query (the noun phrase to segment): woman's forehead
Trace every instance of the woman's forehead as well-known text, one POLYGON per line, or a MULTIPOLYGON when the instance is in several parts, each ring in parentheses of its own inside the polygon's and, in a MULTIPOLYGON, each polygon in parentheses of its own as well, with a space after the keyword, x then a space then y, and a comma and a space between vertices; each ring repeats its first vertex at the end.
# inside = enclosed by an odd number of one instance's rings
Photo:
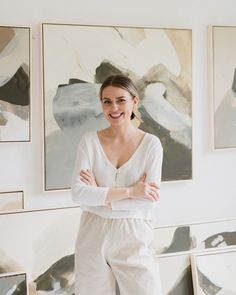
POLYGON ((103 89, 101 97, 103 98, 101 99, 107 98, 111 99, 115 99, 123 97, 128 97, 132 95, 126 90, 122 88, 114 86, 108 86, 103 89))

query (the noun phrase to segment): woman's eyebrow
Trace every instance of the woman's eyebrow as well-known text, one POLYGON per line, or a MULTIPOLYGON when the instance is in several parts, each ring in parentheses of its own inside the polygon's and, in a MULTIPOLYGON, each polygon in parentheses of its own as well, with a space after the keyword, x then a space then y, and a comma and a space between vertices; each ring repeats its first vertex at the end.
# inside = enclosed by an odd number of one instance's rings
POLYGON ((126 98, 124 97, 126 96, 118 96, 120 97, 116 97, 116 99, 126 98))
MULTIPOLYGON (((124 97, 126 96, 119 96, 114 99, 117 99, 126 98, 124 97)), ((111 99, 106 97, 103 97, 102 100, 110 100, 111 102, 111 99)))
POLYGON ((101 98, 101 100, 109 100, 110 102, 111 99, 106 97, 102 97, 104 98, 101 98))

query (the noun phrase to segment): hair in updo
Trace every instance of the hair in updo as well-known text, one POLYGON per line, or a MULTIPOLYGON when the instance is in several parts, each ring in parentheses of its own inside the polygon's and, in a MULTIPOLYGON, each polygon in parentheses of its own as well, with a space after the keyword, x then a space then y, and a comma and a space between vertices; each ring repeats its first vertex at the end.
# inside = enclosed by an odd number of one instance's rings
MULTIPOLYGON (((101 100, 102 98, 102 93, 105 88, 109 86, 112 86, 121 88, 125 90, 130 93, 130 95, 134 98, 135 96, 138 97, 138 93, 137 89, 132 80, 128 77, 124 75, 119 74, 117 75, 113 75, 108 77, 103 83, 100 88, 100 94, 99 92, 100 98, 101 100)), ((131 118, 131 120, 134 119, 135 115, 132 111, 131 118)))

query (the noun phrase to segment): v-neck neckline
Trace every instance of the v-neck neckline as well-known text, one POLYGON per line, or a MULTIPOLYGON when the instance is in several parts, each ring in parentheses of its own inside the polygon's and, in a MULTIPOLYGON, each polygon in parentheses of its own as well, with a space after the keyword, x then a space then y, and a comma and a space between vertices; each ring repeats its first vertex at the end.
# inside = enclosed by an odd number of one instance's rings
POLYGON ((135 150, 126 162, 124 162, 121 166, 117 168, 111 161, 107 156, 103 147, 100 141, 97 130, 95 133, 96 135, 96 139, 100 148, 105 159, 109 164, 111 167, 117 171, 123 168, 129 164, 138 152, 142 146, 145 140, 147 133, 145 133, 139 144, 135 150))

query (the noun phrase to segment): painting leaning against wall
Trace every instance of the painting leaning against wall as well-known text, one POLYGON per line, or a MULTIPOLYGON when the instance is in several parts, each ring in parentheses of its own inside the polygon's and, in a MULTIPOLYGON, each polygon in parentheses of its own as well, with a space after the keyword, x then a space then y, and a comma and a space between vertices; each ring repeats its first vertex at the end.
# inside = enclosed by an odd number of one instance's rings
POLYGON ((26 27, 12 27, 0 26, 0 142, 30 141, 30 28, 26 27))
MULTIPOLYGON (((1 235, 0 250, 0 277, 5 276, 10 273, 22 272, 27 273, 28 289, 28 295, 56 294, 74 295, 74 251, 80 220, 80 208, 79 207, 68 208, 28 211, 13 213, 0 214, 0 231, 1 235)), ((26 295, 26 293, 8 293, 11 294, 26 295)), ((0 293, 5 295, 7 293, 0 293)))
POLYGON ((205 252, 193 254, 191 257, 191 265, 192 269, 194 290, 194 294, 199 295, 236 295, 236 283, 235 279, 236 267, 236 248, 232 248, 208 253, 205 252))
POLYGON ((222 248, 226 248, 230 246, 236 246, 236 219, 231 219, 227 220, 217 220, 209 222, 187 224, 183 225, 173 226, 165 226, 154 229, 154 241, 153 246, 157 255, 187 251, 189 252, 198 251, 205 249, 222 248))
POLYGON ((157 135, 162 142, 164 149, 163 176, 164 181, 192 179, 192 108, 191 81, 191 29, 167 29, 132 27, 119 27, 97 26, 50 24, 43 24, 42 36, 43 40, 44 126, 44 144, 45 190, 66 189, 70 187, 72 173, 77 144, 81 137, 86 132, 104 128, 108 125, 103 117, 98 94, 101 83, 111 74, 126 74, 136 83, 140 97, 138 112, 139 119, 134 122, 141 130, 157 135))

